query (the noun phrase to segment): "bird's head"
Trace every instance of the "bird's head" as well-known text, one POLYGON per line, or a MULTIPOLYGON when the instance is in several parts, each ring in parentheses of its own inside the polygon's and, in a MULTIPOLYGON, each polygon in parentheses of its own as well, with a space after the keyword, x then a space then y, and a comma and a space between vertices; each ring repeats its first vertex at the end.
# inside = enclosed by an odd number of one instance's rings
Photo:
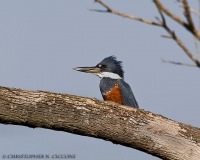
POLYGON ((104 59, 99 63, 96 66, 92 67, 78 67, 74 68, 74 70, 87 73, 91 73, 96 75, 100 77, 100 78, 107 77, 114 79, 123 79, 124 77, 124 72, 122 68, 122 63, 121 61, 117 61, 115 56, 110 56, 104 59))

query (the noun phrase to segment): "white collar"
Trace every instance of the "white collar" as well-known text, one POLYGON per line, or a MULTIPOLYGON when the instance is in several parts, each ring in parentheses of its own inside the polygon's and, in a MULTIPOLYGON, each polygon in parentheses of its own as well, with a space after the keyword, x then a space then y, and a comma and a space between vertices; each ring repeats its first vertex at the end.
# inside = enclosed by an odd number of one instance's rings
POLYGON ((119 74, 108 72, 102 72, 95 74, 102 79, 102 78, 107 77, 113 79, 121 79, 123 78, 118 75, 119 74))

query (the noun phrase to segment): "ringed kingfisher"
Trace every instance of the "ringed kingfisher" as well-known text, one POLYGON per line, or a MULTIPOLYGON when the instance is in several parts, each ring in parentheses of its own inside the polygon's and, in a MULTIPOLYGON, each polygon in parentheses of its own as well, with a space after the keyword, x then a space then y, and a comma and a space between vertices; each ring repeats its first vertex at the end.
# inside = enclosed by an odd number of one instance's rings
POLYGON ((122 62, 117 60, 115 56, 109 56, 103 60, 95 66, 91 67, 79 67, 73 68, 74 70, 87 73, 91 73, 96 75, 101 78, 99 87, 104 100, 107 101, 111 101, 120 104, 134 107, 139 108, 139 106, 137 102, 129 85, 124 80, 124 72, 122 66, 122 62))

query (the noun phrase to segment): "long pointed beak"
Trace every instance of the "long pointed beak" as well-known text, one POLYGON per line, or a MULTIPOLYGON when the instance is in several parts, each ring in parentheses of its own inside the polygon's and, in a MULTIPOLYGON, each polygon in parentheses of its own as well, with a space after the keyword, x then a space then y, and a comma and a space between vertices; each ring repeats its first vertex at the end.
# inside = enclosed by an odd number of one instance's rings
POLYGON ((77 67, 72 69, 74 69, 74 70, 82 72, 89 73, 96 74, 100 72, 100 68, 96 67, 77 67))

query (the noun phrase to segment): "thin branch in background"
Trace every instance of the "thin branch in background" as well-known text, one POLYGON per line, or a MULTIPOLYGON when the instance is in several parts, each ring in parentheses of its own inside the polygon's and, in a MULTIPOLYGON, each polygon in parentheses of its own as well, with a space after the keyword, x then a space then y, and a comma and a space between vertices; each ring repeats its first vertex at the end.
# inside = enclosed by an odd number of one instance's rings
POLYGON ((191 30, 195 36, 196 34, 196 29, 194 24, 192 18, 190 11, 190 7, 187 1, 188 0, 182 0, 184 10, 186 19, 187 19, 189 30, 190 28, 190 32, 191 30))
POLYGON ((108 12, 122 17, 131 19, 135 20, 148 24, 157 26, 161 26, 161 24, 157 22, 146 19, 145 19, 135 16, 120 12, 113 9, 103 2, 104 1, 99 0, 95 0, 95 2, 99 3, 101 5, 105 8, 107 9, 105 10, 107 11, 103 10, 90 9, 90 11, 100 12, 108 12))
POLYGON ((108 13, 108 11, 107 10, 95 9, 87 9, 90 11, 97 12, 108 13))
POLYGON ((172 61, 163 59, 162 60, 163 63, 168 63, 176 65, 179 65, 191 67, 198 67, 194 64, 190 64, 179 62, 172 61))
MULTIPOLYGON (((195 9, 190 7, 189 9, 190 13, 194 14, 196 16, 199 18, 200 18, 200 5, 199 7, 199 11, 195 10, 195 9)), ((182 0, 178 0, 178 2, 182 5, 180 7, 182 10, 185 15, 185 12, 183 8, 183 4, 182 0)), ((200 4, 200 0, 199 1, 199 6, 200 4)), ((200 29, 200 28, 199 27, 199 29, 200 29)))
POLYGON ((194 37, 194 43, 196 52, 198 56, 199 59, 200 57, 200 53, 198 39, 197 41, 196 37, 194 37))
MULTIPOLYGON (((195 43, 196 53, 197 51, 199 62, 200 60, 200 55, 199 44, 197 40, 195 38, 195 43)), ((198 18, 198 22, 199 22, 198 26, 198 30, 200 30, 200 0, 198 2, 199 4, 198 5, 199 9, 198 14, 199 15, 198 18)))
MULTIPOLYGON (((189 15, 191 13, 195 15, 196 15, 199 20, 199 24, 198 25, 199 27, 198 28, 200 29, 200 11, 199 13, 200 9, 200 0, 199 1, 199 11, 196 10, 190 7, 188 8, 190 9, 187 9, 189 13, 190 11, 189 15)), ((199 58, 200 58, 200 54, 198 42, 198 40, 194 35, 194 43, 195 49, 197 54, 199 54, 199 58)), ((183 2, 184 4, 183 0, 178 0, 178 1, 181 5, 181 7, 183 11, 183 13, 186 17, 187 19, 185 8, 187 7, 183 7, 183 2)))
MULTIPOLYGON (((183 8, 183 12, 186 18, 187 20, 188 18, 186 17, 191 17, 192 19, 191 14, 191 13, 195 15, 196 15, 199 20, 198 27, 199 30, 200 28, 200 0, 198 1, 199 5, 199 11, 196 10, 188 6, 190 5, 187 4, 187 0, 186 2, 182 0, 179 0, 181 1, 177 1, 182 5, 181 8, 183 8), (186 13, 186 9, 187 11, 189 16, 186 16, 187 15, 186 13)), ((200 58, 200 54, 198 40, 194 35, 194 44, 196 52, 197 53, 199 58, 200 58)), ((192 21, 191 19, 190 21, 192 21)))
MULTIPOLYGON (((161 11, 159 7, 161 6, 157 3, 155 3, 155 4, 162 19, 163 25, 162 25, 164 29, 168 32, 170 36, 167 38, 171 38, 174 39, 177 44, 183 49, 186 54, 187 55, 188 55, 191 60, 196 64, 196 66, 200 67, 200 63, 189 50, 185 45, 178 37, 175 32, 170 29, 167 24, 164 16, 162 12, 162 9, 161 11)), ((153 0, 155 1, 157 0, 153 0)))
POLYGON ((200 0, 199 1, 199 31, 200 29, 200 0))
MULTIPOLYGON (((198 50, 197 50, 199 61, 200 59, 200 53, 199 48, 199 44, 196 40, 197 45, 196 43, 197 47, 198 50)), ((200 31, 200 0, 198 1, 199 3, 199 18, 198 16, 199 22, 199 28, 198 28, 200 31)))
POLYGON ((192 8, 190 8, 190 12, 197 16, 199 19, 200 17, 200 13, 196 10, 192 8))
POLYGON ((196 30, 191 17, 190 13, 187 12, 190 10, 189 4, 188 6, 187 0, 182 0, 181 2, 183 3, 184 9, 186 11, 184 11, 186 15, 186 20, 187 18, 188 23, 185 22, 179 17, 167 9, 160 1, 161 0, 153 0, 153 2, 157 5, 155 6, 159 6, 157 7, 168 16, 178 23, 185 28, 191 33, 198 39, 200 40, 200 30, 199 32, 196 30))
POLYGON ((161 35, 161 37, 171 39, 173 37, 170 35, 161 35))
MULTIPOLYGON (((138 21, 148 24, 161 27, 165 29, 168 33, 170 35, 166 36, 163 37, 167 38, 170 38, 174 40, 179 46, 179 47, 183 49, 186 54, 195 64, 195 66, 199 67, 200 69, 200 62, 189 50, 186 46, 179 38, 174 31, 170 29, 166 22, 165 18, 163 14, 164 13, 174 20, 182 26, 184 26, 189 32, 194 33, 190 30, 192 26, 193 28, 191 29, 195 29, 193 25, 193 23, 190 17, 191 15, 187 15, 188 16, 188 22, 190 26, 190 27, 187 26, 189 25, 177 16, 164 7, 160 1, 161 0, 153 0, 154 3, 161 17, 161 21, 157 16, 156 20, 159 22, 156 22, 148 20, 142 18, 127 14, 114 10, 102 1, 100 0, 96 0, 94 1, 98 3, 101 5, 105 8, 106 8, 106 11, 103 12, 106 12, 111 13, 119 16, 124 17, 138 21)), ((200 37, 200 33, 198 38, 198 32, 195 32, 196 34, 192 34, 199 39, 200 37)), ((187 11, 189 7, 186 0, 185 7, 187 11)), ((99 10, 91 10, 94 11, 98 11, 99 13, 99 10)))
POLYGON ((175 21, 181 25, 186 27, 187 25, 188 24, 184 22, 181 18, 177 16, 173 13, 168 10, 160 1, 161 0, 153 0, 154 3, 158 6, 159 10, 163 11, 164 13, 170 17, 175 21))
POLYGON ((176 35, 173 31, 173 38, 177 43, 184 51, 189 57, 196 65, 196 66, 200 68, 200 61, 197 59, 196 58, 189 50, 184 44, 176 35))
MULTIPOLYGON (((195 36, 194 39, 194 43, 196 52, 198 55, 199 60, 200 58, 200 53, 199 46, 199 42, 197 38, 195 36)), ((200 30, 200 12, 199 12, 196 10, 190 7, 190 13, 192 13, 198 17, 199 21, 198 27, 200 30)), ((200 2, 200 0, 199 0, 199 4, 200 5, 200 2)), ((200 6, 199 9, 200 11, 200 6)))

